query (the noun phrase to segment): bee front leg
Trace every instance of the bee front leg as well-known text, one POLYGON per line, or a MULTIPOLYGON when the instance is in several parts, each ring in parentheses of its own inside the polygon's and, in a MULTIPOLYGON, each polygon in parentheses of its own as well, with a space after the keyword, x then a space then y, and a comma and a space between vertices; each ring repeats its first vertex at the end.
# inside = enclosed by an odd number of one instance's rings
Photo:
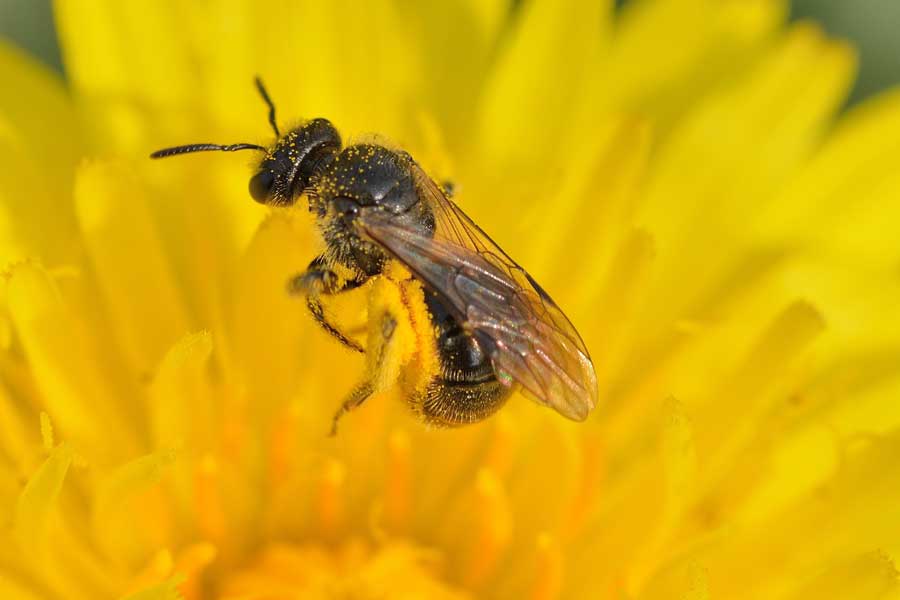
POLYGON ((306 271, 298 275, 288 282, 289 293, 306 296, 307 307, 314 319, 325 331, 347 347, 357 352, 364 353, 364 348, 344 333, 326 317, 324 308, 319 297, 325 295, 334 295, 355 289, 365 283, 366 279, 344 279, 327 267, 324 257, 320 256, 311 262, 306 271))

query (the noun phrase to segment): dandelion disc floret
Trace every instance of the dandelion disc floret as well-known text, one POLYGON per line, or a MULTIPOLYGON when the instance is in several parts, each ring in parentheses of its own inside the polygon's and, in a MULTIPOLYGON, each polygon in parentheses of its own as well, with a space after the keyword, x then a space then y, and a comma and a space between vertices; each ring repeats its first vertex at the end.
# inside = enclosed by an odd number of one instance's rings
MULTIPOLYGON (((13 93, 0 94, 0 243, 4 264, 0 338, 0 497, 6 515, 0 567, 0 597, 33 599, 560 598, 891 598, 899 592, 894 562, 900 531, 900 415, 896 408, 900 335, 896 202, 900 98, 894 91, 842 113, 856 65, 853 50, 808 23, 786 23, 786 5, 776 0, 636 0, 620 11, 598 2, 528 0, 510 12, 503 3, 271 3, 234 2, 169 9, 145 4, 58 0, 54 6, 66 70, 65 83, 9 45, 0 45, 0 76, 13 93), (247 181, 275 158, 250 76, 266 74, 271 122, 280 139, 298 127, 280 120, 325 115, 340 127, 343 147, 408 152, 439 190, 461 206, 563 306, 591 351, 601 405, 581 424, 513 396, 495 416, 455 430, 428 428, 403 405, 405 379, 382 388, 328 437, 333 410, 354 388, 369 359, 324 334, 296 287, 336 283, 292 278, 328 247, 317 235, 318 198, 292 207, 292 180, 256 179, 254 197, 289 199, 266 207, 247 198, 247 181), (173 142, 242 139, 241 153, 154 162, 146 154, 173 142)), ((324 307, 361 349, 369 340, 357 330, 376 312, 362 284, 324 307)), ((421 330, 394 325, 406 348, 422 348, 421 330)), ((385 287, 382 306, 404 304, 399 286, 385 287)))

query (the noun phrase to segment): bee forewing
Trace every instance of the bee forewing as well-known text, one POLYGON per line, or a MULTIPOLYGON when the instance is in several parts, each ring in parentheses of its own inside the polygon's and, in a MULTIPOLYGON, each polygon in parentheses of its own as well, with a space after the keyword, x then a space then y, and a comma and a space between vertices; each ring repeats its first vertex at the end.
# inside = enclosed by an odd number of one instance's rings
POLYGON ((584 420, 597 403, 597 385, 593 365, 583 342, 571 323, 544 290, 457 207, 449 200, 417 165, 414 170, 421 197, 431 205, 437 223, 434 237, 397 225, 390 215, 376 210, 361 212, 360 222, 367 235, 407 266, 414 275, 445 300, 460 322, 476 339, 491 359, 497 379, 506 385, 519 384, 533 399, 574 420, 584 420))

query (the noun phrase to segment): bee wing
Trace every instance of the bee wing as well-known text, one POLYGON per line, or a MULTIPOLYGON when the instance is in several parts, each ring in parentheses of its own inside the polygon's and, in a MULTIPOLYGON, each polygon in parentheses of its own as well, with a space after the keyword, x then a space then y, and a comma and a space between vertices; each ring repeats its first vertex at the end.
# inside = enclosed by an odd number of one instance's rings
POLYGON ((510 258, 467 216, 447 197, 418 165, 413 164, 413 171, 421 198, 430 204, 435 218, 436 229, 433 237, 396 224, 388 213, 364 210, 359 220, 367 235, 407 266, 413 274, 441 297, 466 329, 474 336, 490 358, 499 381, 508 386, 518 383, 535 400, 574 420, 584 420, 597 403, 596 375, 586 347, 572 324, 555 303, 527 272, 510 258))

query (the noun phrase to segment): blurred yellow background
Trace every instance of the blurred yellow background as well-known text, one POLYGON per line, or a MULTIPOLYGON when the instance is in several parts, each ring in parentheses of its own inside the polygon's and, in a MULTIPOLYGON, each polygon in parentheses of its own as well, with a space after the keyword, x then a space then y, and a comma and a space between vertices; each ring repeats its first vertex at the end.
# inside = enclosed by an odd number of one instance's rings
MULTIPOLYGON (((793 19, 812 18, 819 22, 831 35, 850 39, 861 54, 860 72, 850 102, 854 103, 890 86, 900 83, 900 36, 895 34, 900 23, 900 0, 793 0, 793 19)), ((53 26, 51 0, 0 0, 0 35, 14 41, 57 69, 62 69, 53 26)), ((624 5, 629 0, 617 0, 617 4, 624 5)), ((511 7, 517 4, 516 0, 510 0, 511 7)))

